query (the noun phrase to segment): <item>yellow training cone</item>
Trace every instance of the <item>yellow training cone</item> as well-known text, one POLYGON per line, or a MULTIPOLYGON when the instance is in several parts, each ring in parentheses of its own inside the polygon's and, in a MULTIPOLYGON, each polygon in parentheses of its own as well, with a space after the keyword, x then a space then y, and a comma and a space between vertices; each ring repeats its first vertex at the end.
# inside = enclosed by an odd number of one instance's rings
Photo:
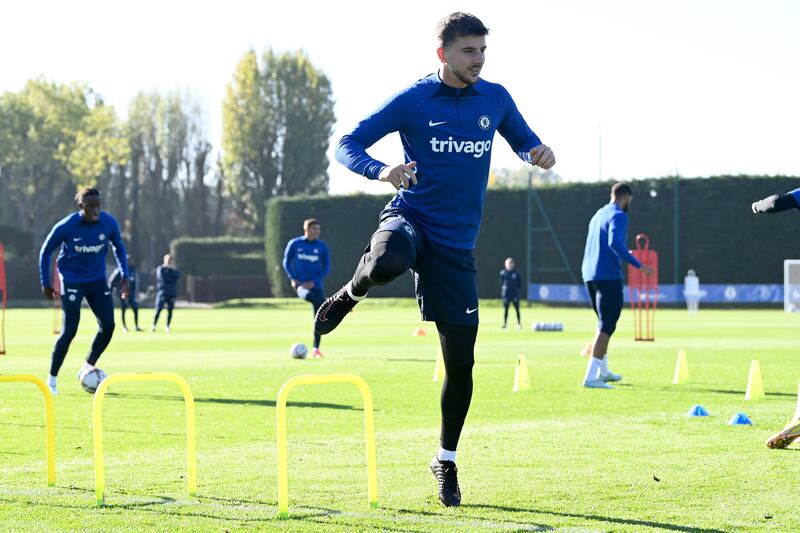
POLYGON ((525 355, 520 354, 517 359, 517 363, 515 371, 514 383, 512 392, 517 392, 525 390, 530 390, 531 388, 527 363, 525 355))
POLYGON ((762 380, 759 360, 752 360, 747 385, 745 400, 763 399, 765 396, 762 380))
POLYGON ((437 382, 443 379, 445 375, 445 367, 442 353, 441 348, 439 348, 433 377, 433 381, 437 382))
POLYGON ((688 381, 690 379, 687 358, 685 349, 679 349, 677 357, 674 375, 672 383, 677 384, 688 381))
POLYGON ((426 335, 426 332, 424 328, 422 327, 418 327, 412 332, 412 336, 422 336, 426 335))

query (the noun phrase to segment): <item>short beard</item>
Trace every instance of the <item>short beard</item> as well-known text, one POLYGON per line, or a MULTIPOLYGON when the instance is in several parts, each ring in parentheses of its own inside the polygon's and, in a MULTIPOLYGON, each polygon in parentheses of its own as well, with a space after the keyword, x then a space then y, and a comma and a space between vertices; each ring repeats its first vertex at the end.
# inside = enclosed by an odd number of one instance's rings
POLYGON ((472 85, 478 82, 476 81, 478 80, 473 81, 467 78, 461 73, 454 69, 448 65, 448 67, 447 67, 454 76, 460 81, 468 86, 472 85))

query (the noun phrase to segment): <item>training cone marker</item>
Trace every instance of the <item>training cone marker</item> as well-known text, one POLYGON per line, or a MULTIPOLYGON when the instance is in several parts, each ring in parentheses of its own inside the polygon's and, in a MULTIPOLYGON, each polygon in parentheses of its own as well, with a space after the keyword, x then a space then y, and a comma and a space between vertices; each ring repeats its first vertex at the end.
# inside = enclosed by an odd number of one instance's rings
POLYGON ((732 417, 728 423, 728 425, 752 425, 752 422, 748 416, 744 412, 739 412, 732 417))
POLYGON ((591 342, 586 344, 583 348, 580 353, 580 355, 584 356, 588 356, 592 354, 592 350, 593 346, 591 342))
POLYGON ((763 399, 765 396, 762 380, 759 360, 752 360, 747 385, 745 397, 745 400, 750 400, 763 399))
POLYGON ((688 363, 685 349, 679 349, 677 357, 674 375, 672 383, 677 384, 688 381, 690 379, 689 374, 688 363))
POLYGON ((709 415, 708 411, 702 406, 696 403, 689 411, 686 416, 691 417, 708 417, 709 415))
POLYGON ((418 327, 412 332, 412 336, 425 336, 426 334, 426 332, 424 328, 422 327, 418 327))
POLYGON ((440 347, 437 353, 437 357, 433 379, 434 383, 444 379, 445 373, 445 367, 442 352, 440 347))
POLYGON ((512 392, 517 392, 525 390, 530 390, 531 388, 527 363, 525 355, 520 354, 517 359, 517 363, 515 371, 514 383, 512 392))

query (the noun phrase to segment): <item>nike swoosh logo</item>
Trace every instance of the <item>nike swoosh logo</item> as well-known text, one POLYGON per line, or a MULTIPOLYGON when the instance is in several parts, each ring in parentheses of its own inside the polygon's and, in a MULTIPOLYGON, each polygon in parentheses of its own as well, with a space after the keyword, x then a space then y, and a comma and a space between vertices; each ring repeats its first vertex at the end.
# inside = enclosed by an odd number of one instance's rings
POLYGON ((432 127, 447 123, 446 122, 446 121, 437 122, 429 121, 429 124, 427 124, 431 127, 432 127))
POLYGON ((467 308, 466 310, 466 314, 471 314, 477 311, 478 310, 477 306, 476 308, 472 309, 467 308))
POLYGON ((73 238, 73 241, 79 241, 83 239, 80 237, 76 238, 73 238))

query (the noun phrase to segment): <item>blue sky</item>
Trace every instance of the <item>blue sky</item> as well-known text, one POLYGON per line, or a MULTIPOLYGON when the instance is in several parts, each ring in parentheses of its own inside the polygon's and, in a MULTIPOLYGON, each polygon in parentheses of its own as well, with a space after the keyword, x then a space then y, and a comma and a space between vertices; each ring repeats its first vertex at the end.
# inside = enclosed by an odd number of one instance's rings
MULTIPOLYGON (((800 3, 789 0, 739 1, 695 0, 474 2, 427 1, 381 2, 278 2, 92 1, 54 2, 36 0, 3 4, 3 29, 0 36, 0 92, 20 90, 26 79, 41 75, 60 82, 83 81, 99 92, 124 115, 130 98, 139 90, 189 89, 198 95, 207 110, 212 144, 219 146, 222 96, 238 60, 248 48, 285 50, 303 48, 333 82, 338 120, 332 144, 361 118, 391 94, 438 68, 434 28, 441 15, 457 10, 473 12, 491 29, 483 78, 505 85, 532 127, 557 155, 556 171, 569 180, 665 176, 677 172, 685 176, 747 173, 800 175, 800 3), (599 164, 599 133, 602 128, 602 169, 599 164)), ((331 150, 331 192, 342 193, 353 191, 388 192, 389 185, 367 182, 333 162, 331 150)), ((372 154, 390 164, 403 157, 397 135, 376 144, 372 154)), ((516 167, 523 165, 500 138, 494 145, 492 167, 516 167)))

